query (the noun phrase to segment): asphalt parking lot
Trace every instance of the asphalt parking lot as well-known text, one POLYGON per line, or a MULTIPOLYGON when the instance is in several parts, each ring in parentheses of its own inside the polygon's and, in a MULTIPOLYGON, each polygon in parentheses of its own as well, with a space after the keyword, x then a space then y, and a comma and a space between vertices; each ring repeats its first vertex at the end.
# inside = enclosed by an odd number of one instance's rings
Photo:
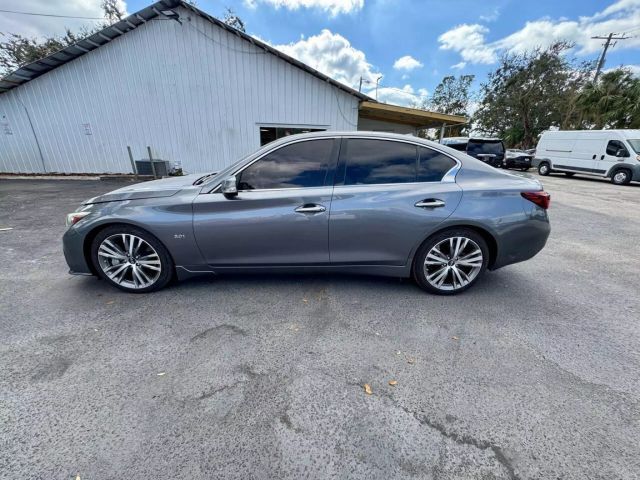
POLYGON ((493 272, 466 294, 444 298, 425 294, 409 281, 355 276, 239 276, 192 280, 150 295, 127 295, 93 278, 69 276, 61 251, 64 215, 85 199, 121 185, 95 181, 0 180, 0 228, 13 227, 0 233, 0 479, 174 479, 178 478, 509 479, 637 479, 640 473, 640 185, 616 187, 603 180, 558 176, 541 178, 552 197, 552 235, 545 250, 531 261, 493 272), (372 395, 365 394, 363 384, 371 384, 372 395))

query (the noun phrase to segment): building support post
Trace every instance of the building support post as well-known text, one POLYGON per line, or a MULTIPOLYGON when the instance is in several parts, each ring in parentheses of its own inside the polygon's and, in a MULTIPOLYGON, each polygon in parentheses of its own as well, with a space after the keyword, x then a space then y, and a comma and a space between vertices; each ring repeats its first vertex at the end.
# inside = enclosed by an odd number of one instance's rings
POLYGON ((127 146, 128 153, 132 168, 134 175, 135 180, 137 181, 138 179, 138 174, 137 170, 133 156, 132 151, 130 146, 127 146))
POLYGON ((445 129, 446 125, 444 122, 441 127, 440 132, 439 143, 442 143, 442 141, 444 137, 445 129))
POLYGON ((154 179, 157 179, 157 176, 154 162, 150 146, 147 146, 148 154, 151 163, 151 167, 154 179))

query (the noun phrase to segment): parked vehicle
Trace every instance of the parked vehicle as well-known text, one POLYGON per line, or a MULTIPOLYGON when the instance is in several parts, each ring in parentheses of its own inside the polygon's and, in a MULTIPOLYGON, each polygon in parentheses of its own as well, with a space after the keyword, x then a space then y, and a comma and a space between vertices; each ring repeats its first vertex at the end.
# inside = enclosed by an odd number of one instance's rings
POLYGON ((462 151, 473 157, 478 159, 489 165, 498 168, 502 167, 505 156, 505 148, 501 139, 492 138, 468 137, 448 137, 441 140, 441 143, 457 150, 462 151))
POLYGON ((414 278, 426 291, 449 295, 468 289, 488 269, 492 270, 533 257, 544 247, 550 230, 547 212, 549 197, 538 181, 512 176, 444 146, 414 137, 376 132, 323 132, 290 136, 275 141, 215 175, 193 175, 158 180, 123 188, 86 201, 77 211, 67 216, 68 229, 63 238, 64 253, 72 273, 97 275, 118 288, 130 292, 149 292, 165 286, 174 276, 181 278, 207 273, 272 271, 311 271, 352 272, 414 278))
POLYGON ((530 169, 532 160, 534 155, 523 150, 515 149, 507 149, 505 154, 505 158, 503 163, 503 167, 508 169, 513 168, 519 169, 522 171, 527 171, 530 169))
POLYGON ((618 185, 624 185, 633 180, 640 181, 640 130, 578 130, 574 131, 548 131, 543 133, 538 143, 533 164, 543 176, 556 172, 563 172, 568 176, 572 176, 577 173, 610 178, 611 182, 618 185))

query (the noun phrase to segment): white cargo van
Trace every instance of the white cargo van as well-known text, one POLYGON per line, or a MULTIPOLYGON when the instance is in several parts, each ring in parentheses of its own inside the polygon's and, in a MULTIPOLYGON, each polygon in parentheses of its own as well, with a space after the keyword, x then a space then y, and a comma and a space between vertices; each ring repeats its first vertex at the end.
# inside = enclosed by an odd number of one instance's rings
POLYGON ((640 181, 640 130, 577 130, 573 131, 547 131, 542 134, 538 143, 532 165, 537 167, 539 174, 545 176, 555 172, 562 172, 569 176, 577 173, 600 176, 610 178, 613 183, 619 185, 628 184, 631 180, 640 181))

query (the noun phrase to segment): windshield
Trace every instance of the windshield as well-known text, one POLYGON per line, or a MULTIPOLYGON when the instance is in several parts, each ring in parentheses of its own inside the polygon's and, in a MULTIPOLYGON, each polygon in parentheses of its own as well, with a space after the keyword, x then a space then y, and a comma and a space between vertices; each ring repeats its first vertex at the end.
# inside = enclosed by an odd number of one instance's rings
POLYGON ((627 141, 631 146, 635 153, 640 154, 640 139, 629 139, 631 140, 627 140, 627 141))
POLYGON ((475 155, 480 154, 491 154, 500 155, 504 153, 504 147, 500 141, 486 141, 470 140, 467 146, 467 153, 475 155))

